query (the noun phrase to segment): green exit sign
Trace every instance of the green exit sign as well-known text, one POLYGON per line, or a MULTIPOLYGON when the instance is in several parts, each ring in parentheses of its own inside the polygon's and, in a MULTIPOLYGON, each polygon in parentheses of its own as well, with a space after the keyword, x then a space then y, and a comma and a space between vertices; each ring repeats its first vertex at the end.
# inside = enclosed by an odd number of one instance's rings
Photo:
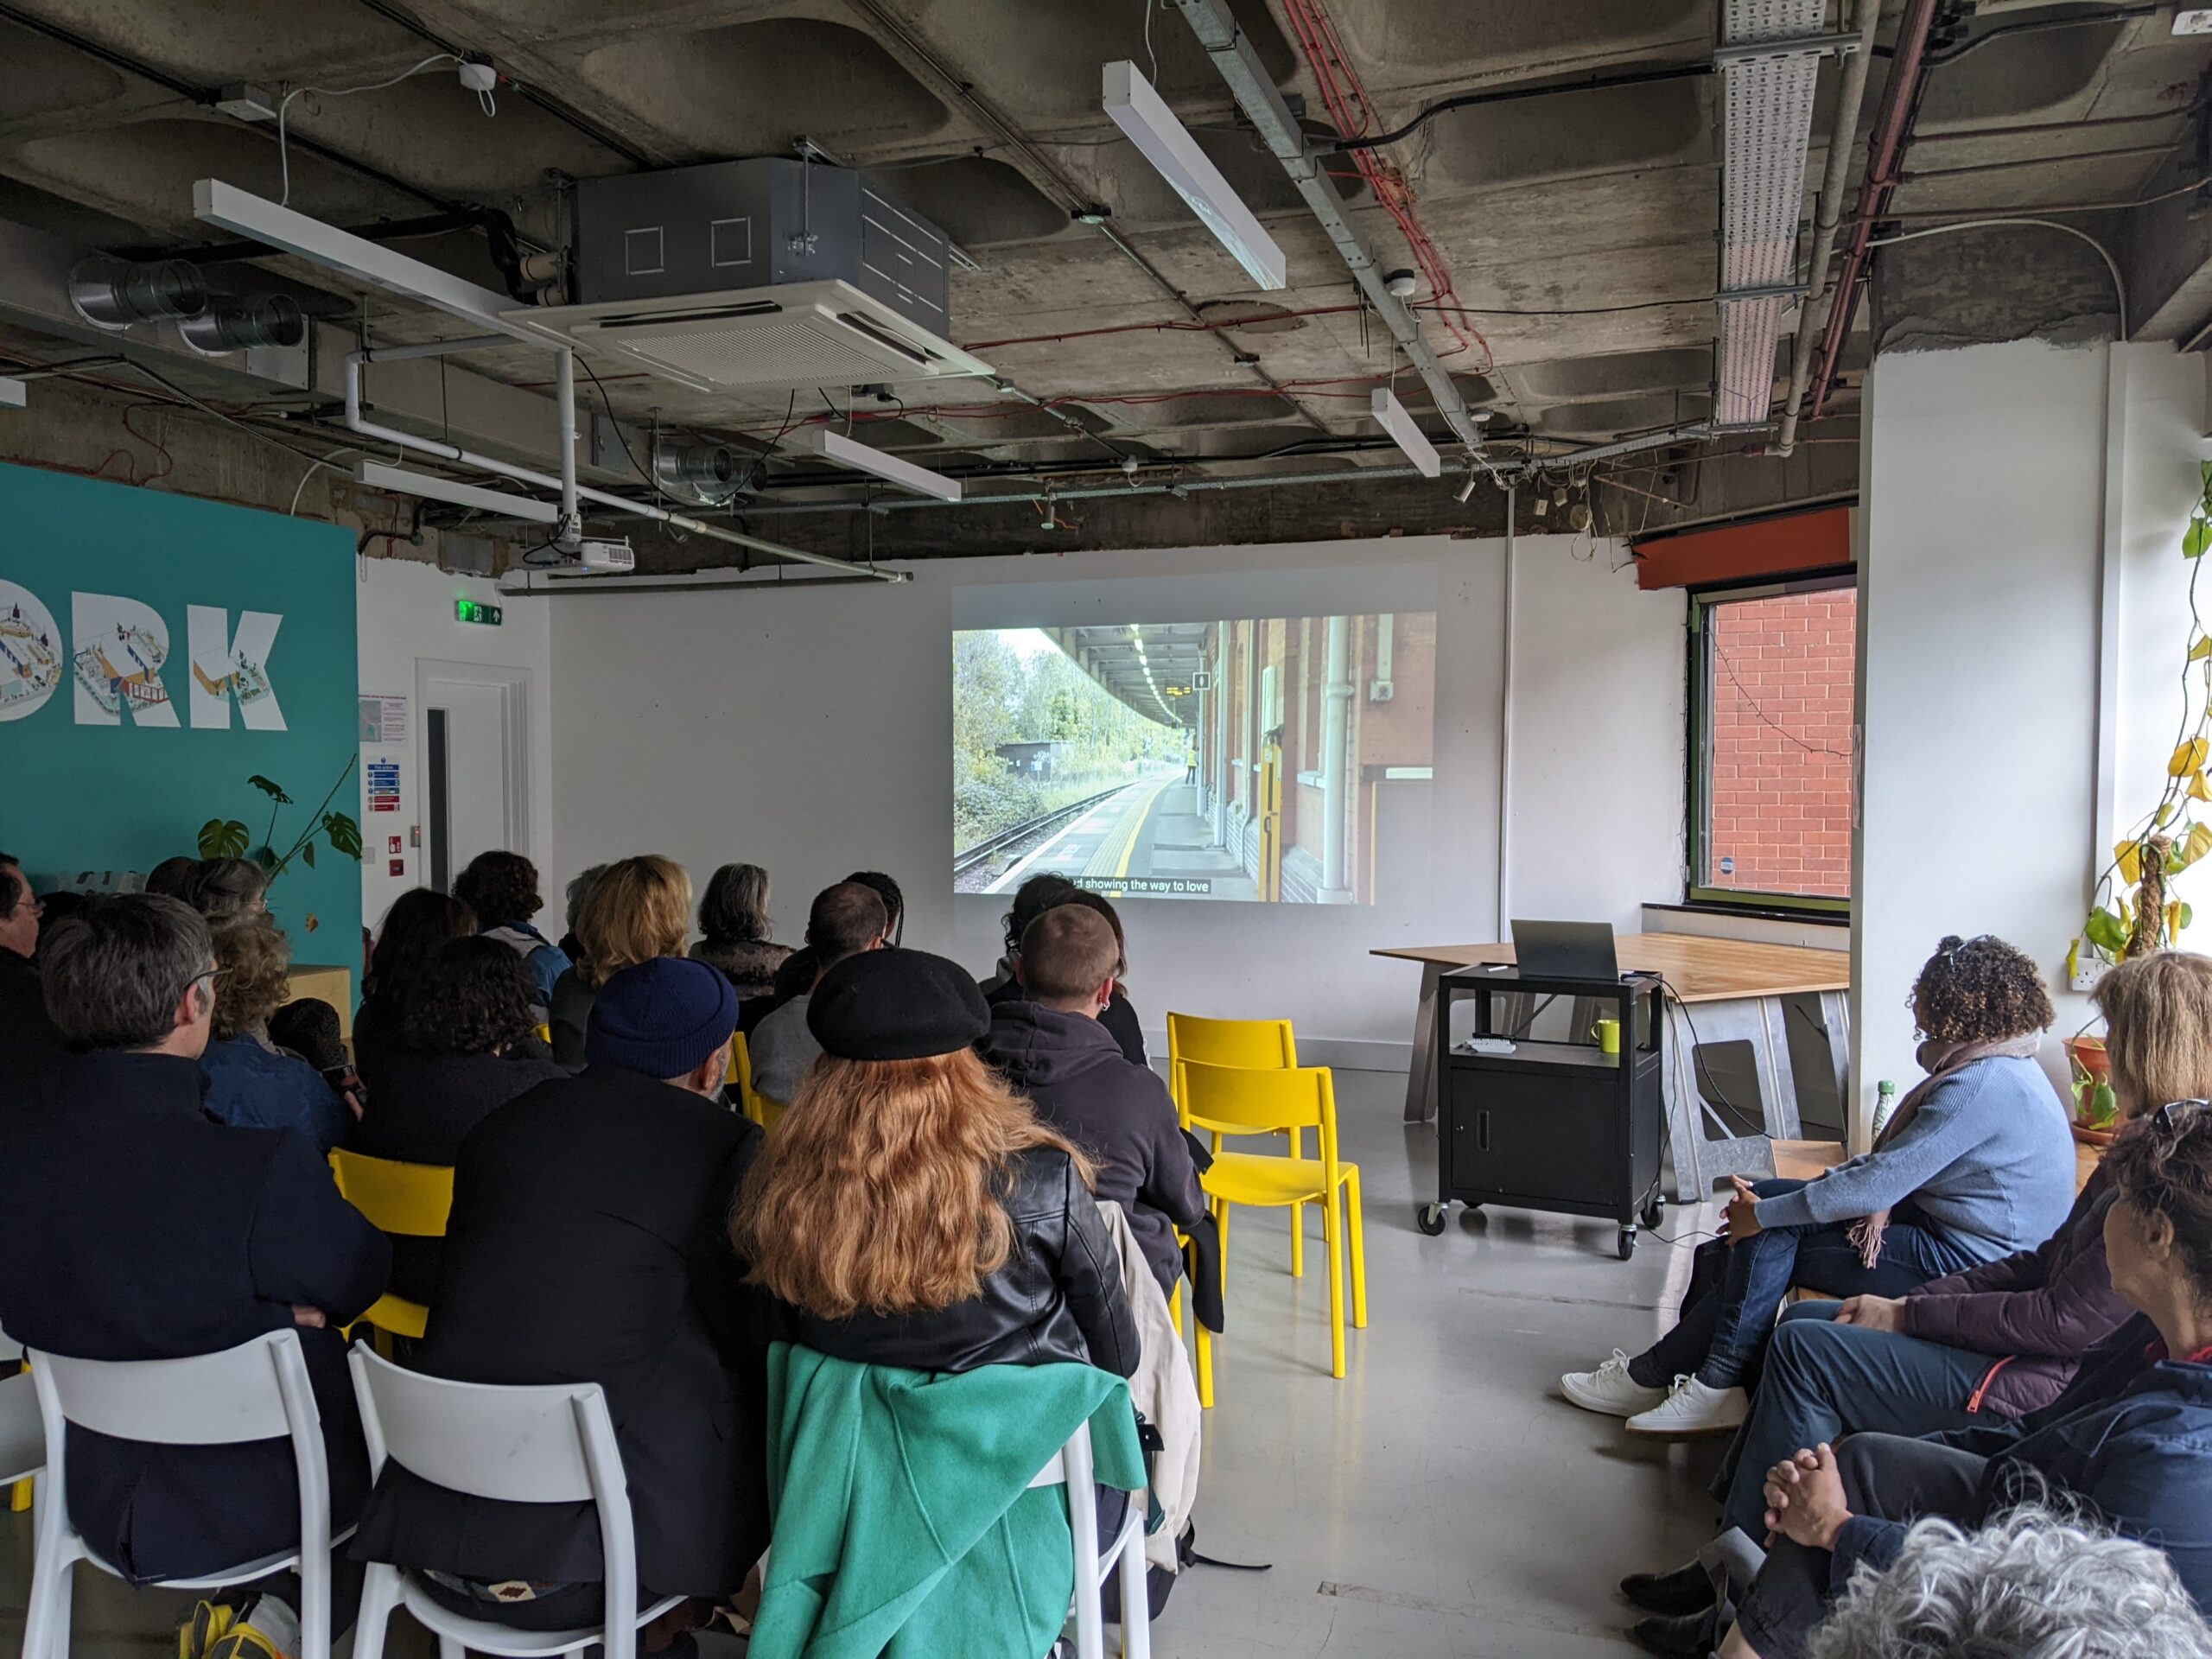
POLYGON ((454 613, 457 620, 466 623, 498 626, 503 621, 503 612, 500 607, 463 599, 455 601, 454 613))

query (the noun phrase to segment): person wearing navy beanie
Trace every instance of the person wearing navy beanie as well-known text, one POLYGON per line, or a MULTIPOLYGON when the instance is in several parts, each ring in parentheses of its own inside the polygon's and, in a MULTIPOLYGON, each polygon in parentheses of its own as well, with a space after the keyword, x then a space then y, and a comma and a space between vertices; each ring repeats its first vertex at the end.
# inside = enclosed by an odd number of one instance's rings
MULTIPOLYGON (((725 1599, 768 1543, 765 1447, 766 1306, 731 1246, 726 1224, 737 1188, 761 1146, 761 1131, 720 1103, 739 1003, 727 976, 707 963, 661 957, 617 972, 599 989, 590 1016, 582 1072, 540 1084, 487 1116, 464 1141, 455 1166, 454 1205, 420 1369, 456 1380, 510 1384, 597 1382, 605 1388, 630 1489, 639 1585, 650 1599, 673 1595, 725 1599)), ((372 1497, 354 1547, 357 1556, 416 1568, 427 1592, 459 1611, 529 1630, 594 1624, 604 1603, 600 1542, 591 1504, 508 1504, 454 1492, 389 1463, 372 1497)))

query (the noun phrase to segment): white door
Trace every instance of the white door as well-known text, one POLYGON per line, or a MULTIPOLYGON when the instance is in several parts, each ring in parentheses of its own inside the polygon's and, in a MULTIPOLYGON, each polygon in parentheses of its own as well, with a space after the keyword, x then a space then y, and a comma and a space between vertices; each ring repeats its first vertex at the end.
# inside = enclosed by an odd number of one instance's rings
POLYGON ((450 891, 453 878, 478 854, 498 849, 529 853, 527 721, 531 677, 526 670, 417 659, 417 696, 423 726, 418 750, 423 772, 419 798, 424 803, 425 871, 429 886, 450 891))

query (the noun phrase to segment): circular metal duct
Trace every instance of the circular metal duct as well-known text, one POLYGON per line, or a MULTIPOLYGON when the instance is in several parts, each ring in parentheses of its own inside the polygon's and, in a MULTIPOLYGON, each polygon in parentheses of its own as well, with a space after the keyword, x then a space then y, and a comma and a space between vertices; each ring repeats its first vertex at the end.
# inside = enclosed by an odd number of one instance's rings
POLYGON ((305 319, 299 305, 288 296, 278 295, 226 301, 194 316, 180 319, 177 328, 188 345, 203 354, 215 356, 260 346, 295 346, 305 338, 305 319))
POLYGON ((205 313, 210 302, 202 271, 188 261, 170 260, 135 263, 97 254, 79 262, 70 272, 67 294, 73 308, 86 321, 105 327, 124 327, 149 320, 192 318, 205 313))

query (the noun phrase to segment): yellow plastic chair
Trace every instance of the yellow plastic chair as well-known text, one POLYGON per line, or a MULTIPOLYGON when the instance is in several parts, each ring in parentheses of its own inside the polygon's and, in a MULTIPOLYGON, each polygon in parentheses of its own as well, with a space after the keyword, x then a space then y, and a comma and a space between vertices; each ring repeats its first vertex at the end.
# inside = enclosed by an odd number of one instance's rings
POLYGON ((748 1043, 744 1033, 733 1033, 727 1082, 739 1088, 741 1115, 766 1129, 772 1128, 788 1106, 761 1094, 753 1086, 748 1043))
POLYGON ((534 1027, 535 1033, 539 1040, 550 1047, 551 1040, 551 1029, 550 1024, 542 1023, 534 1027))
MULTIPOLYGON (((340 1194, 383 1233, 404 1236, 442 1237, 445 1235, 453 1198, 454 1172, 450 1167, 402 1162, 336 1149, 328 1157, 340 1194)), ((428 1308, 422 1304, 386 1292, 356 1322, 370 1324, 378 1333, 378 1349, 389 1359, 390 1338, 394 1335, 419 1338, 426 1333, 428 1308)))
MULTIPOLYGON (((1188 1128, 1180 1065, 1187 1059, 1217 1065, 1276 1070, 1295 1068, 1298 1064, 1292 1022, 1287 1020, 1227 1020, 1172 1013, 1167 1014, 1171 1093, 1188 1128)), ((1293 1277, 1302 1277, 1304 1263, 1303 1205, 1291 1205, 1291 1256, 1293 1277)), ((1289 1130, 1291 1156, 1303 1156, 1302 1129, 1289 1130)), ((1222 1148, 1222 1136, 1215 1135, 1211 1148, 1217 1155, 1222 1148)), ((1225 1239, 1223 1265, 1226 1272, 1225 1239)))
POLYGON ((1340 1160, 1332 1071, 1325 1066, 1265 1071, 1182 1059, 1184 1109, 1189 1123, 1222 1138, 1313 1127, 1319 1130, 1319 1158, 1222 1152, 1203 1178, 1227 1258, 1230 1206, 1283 1207, 1310 1202, 1323 1203, 1332 1325, 1332 1374, 1338 1379, 1345 1376, 1343 1230, 1348 1219, 1351 1281, 1351 1323, 1356 1329, 1367 1326, 1361 1186, 1357 1165, 1340 1160))

